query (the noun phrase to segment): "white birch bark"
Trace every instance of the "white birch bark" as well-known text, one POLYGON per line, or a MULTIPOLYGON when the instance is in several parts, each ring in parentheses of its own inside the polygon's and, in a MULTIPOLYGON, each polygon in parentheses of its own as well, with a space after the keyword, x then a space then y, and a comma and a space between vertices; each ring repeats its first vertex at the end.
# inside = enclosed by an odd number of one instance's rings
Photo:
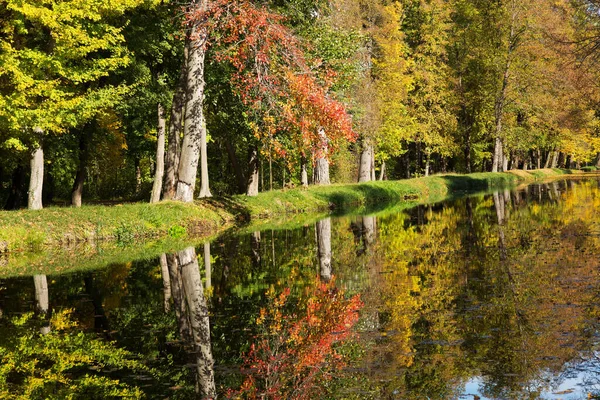
POLYGON ((246 193, 247 196, 257 196, 259 192, 259 173, 258 154, 258 150, 254 147, 251 151, 250 155, 249 166, 249 178, 246 193))
MULTIPOLYGON (((206 29, 195 25, 191 29, 190 36, 186 42, 188 57, 186 100, 184 123, 184 134, 178 171, 177 184, 175 199, 184 202, 193 202, 198 165, 201 154, 206 152, 206 133, 203 107, 205 83, 204 77, 205 67, 205 47, 207 36, 206 29)), ((206 10, 206 1, 196 1, 195 6, 201 11, 206 10)), ((209 182, 204 182, 205 187, 209 182)))
POLYGON ((157 116, 158 120, 157 129, 157 139, 156 162, 155 174, 150 203, 155 203, 159 202, 161 197, 163 182, 165 163, 165 138, 166 124, 164 108, 161 103, 158 103, 157 110, 157 116))
POLYGON ((373 147, 369 142, 365 141, 361 154, 360 159, 359 172, 359 176, 358 183, 367 182, 372 180, 373 151, 373 147))
MULTIPOLYGON (((42 201, 42 194, 44 175, 44 153, 40 144, 37 147, 33 149, 30 162, 31 171, 28 195, 28 208, 32 210, 38 210, 43 208, 42 201)), ((41 134, 41 130, 35 129, 36 133, 41 134)))

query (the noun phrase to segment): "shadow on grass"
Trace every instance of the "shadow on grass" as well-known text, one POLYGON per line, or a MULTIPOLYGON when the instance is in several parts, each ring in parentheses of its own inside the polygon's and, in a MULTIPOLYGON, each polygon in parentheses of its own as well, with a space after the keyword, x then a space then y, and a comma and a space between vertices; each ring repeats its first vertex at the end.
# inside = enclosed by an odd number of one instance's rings
POLYGON ((235 216, 237 223, 243 225, 249 223, 251 219, 251 213, 249 209, 245 206, 231 197, 220 197, 216 198, 208 198, 203 200, 203 204, 210 206, 217 210, 219 209, 223 209, 230 214, 235 216))
POLYGON ((446 183, 449 193, 460 191, 484 191, 494 189, 504 189, 513 186, 518 180, 515 176, 507 175, 503 175, 491 177, 486 177, 485 175, 478 177, 454 175, 444 175, 439 177, 446 183))

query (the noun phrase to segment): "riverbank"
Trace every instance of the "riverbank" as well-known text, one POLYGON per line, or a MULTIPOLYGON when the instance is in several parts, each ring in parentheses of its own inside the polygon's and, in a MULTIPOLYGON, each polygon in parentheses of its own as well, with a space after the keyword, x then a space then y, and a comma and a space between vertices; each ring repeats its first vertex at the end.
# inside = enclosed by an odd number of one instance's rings
POLYGON ((384 205, 400 202, 434 202, 456 194, 510 187, 522 183, 532 182, 572 175, 579 172, 570 170, 547 169, 530 171, 514 171, 503 173, 478 173, 466 175, 450 174, 396 181, 373 182, 361 184, 339 185, 283 190, 262 193, 256 197, 237 196, 204 200, 191 204, 168 202, 153 205, 142 203, 111 206, 85 206, 81 208, 49 208, 38 211, 0 211, 0 252, 35 251, 78 243, 105 240, 121 243, 160 238, 201 237, 213 235, 236 224, 245 224, 256 220, 273 218, 290 214, 301 214, 321 212, 331 210, 341 211, 363 206, 384 205))

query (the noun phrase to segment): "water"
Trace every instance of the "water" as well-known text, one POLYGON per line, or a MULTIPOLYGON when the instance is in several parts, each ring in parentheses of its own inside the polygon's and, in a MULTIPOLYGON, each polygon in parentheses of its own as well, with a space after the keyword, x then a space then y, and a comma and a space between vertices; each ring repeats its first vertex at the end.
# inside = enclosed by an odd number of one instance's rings
MULTIPOLYGON (((600 394, 600 279, 600 190, 596 180, 558 182, 413 208, 400 212, 381 212, 377 215, 330 218, 298 228, 238 234, 230 232, 215 241, 149 260, 121 262, 81 272, 0 279, 0 397, 47 398, 205 398, 216 393, 218 397, 337 399, 589 399, 600 394)), ((58 256, 46 263, 66 262, 58 256)), ((74 265, 56 265, 57 271, 74 265)))

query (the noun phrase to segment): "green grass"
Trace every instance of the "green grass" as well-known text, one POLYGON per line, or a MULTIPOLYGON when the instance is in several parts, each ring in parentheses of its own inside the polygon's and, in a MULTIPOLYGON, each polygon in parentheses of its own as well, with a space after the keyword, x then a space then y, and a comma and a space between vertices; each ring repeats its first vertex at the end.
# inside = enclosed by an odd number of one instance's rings
POLYGON ((141 239, 153 239, 171 236, 200 236, 214 232, 232 221, 232 216, 223 210, 209 205, 195 205, 172 202, 165 202, 155 205, 142 203, 111 206, 85 206, 81 208, 63 208, 53 207, 37 211, 25 210, 0 212, 0 253, 7 251, 37 251, 48 247, 65 246, 75 243, 86 242, 93 242, 99 239, 125 244, 141 239))
POLYGON ((455 195, 464 193, 506 188, 522 183, 538 181, 575 173, 571 170, 546 169, 531 171, 513 171, 505 173, 477 173, 466 175, 450 174, 396 181, 373 182, 358 184, 333 185, 306 189, 296 189, 263 193, 256 197, 236 196, 231 201, 244 209, 246 219, 252 220, 278 217, 283 215, 318 212, 332 210, 344 213, 361 206, 386 208, 392 203, 411 201, 432 202, 443 200, 451 194, 455 195))
POLYGON ((267 224, 272 225, 280 218, 290 222, 290 217, 300 220, 308 218, 307 214, 334 212, 339 215, 359 210, 364 206, 374 213, 399 203, 430 202, 440 201, 452 195, 510 187, 522 183, 562 176, 573 173, 569 170, 548 169, 533 171, 517 171, 505 173, 478 173, 467 175, 450 174, 396 181, 374 182, 361 184, 337 185, 265 192, 255 197, 237 196, 199 201, 194 204, 167 202, 154 205, 143 203, 108 206, 85 206, 81 208, 49 208, 38 211, 0 211, 0 252, 35 251, 85 242, 93 243, 98 240, 110 241, 121 245, 143 240, 171 237, 200 237, 213 234, 232 225, 237 219, 238 225, 268 219, 267 224))

